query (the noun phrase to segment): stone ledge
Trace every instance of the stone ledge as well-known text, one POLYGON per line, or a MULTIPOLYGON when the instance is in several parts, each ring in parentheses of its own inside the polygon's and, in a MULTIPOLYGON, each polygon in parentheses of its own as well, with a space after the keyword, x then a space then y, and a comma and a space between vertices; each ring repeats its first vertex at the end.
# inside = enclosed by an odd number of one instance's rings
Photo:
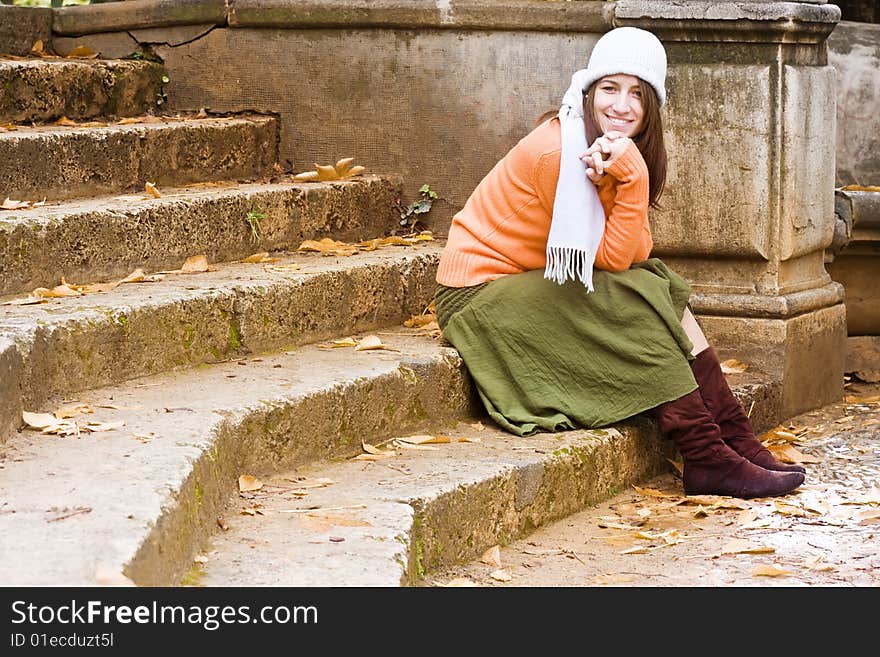
POLYGON ((391 325, 397 326, 426 307, 433 296, 440 247, 423 243, 416 247, 393 247, 344 258, 307 253, 285 256, 271 265, 221 262, 212 272, 169 275, 161 282, 126 284, 104 293, 56 299, 42 305, 0 306, 0 335, 15 343, 22 358, 19 378, 23 389, 0 387, 0 407, 31 410, 56 394, 64 395, 160 372, 185 370, 262 351, 301 345, 339 335, 391 325))
POLYGON ((228 184, 161 189, 162 198, 155 199, 142 194, 94 198, 49 205, 24 211, 4 211, 0 217, 0 295, 29 292, 37 287, 55 287, 63 276, 70 282, 80 284, 122 279, 138 266, 148 272, 177 268, 188 256, 203 252, 211 262, 234 261, 260 251, 296 250, 303 240, 327 237, 345 241, 360 241, 388 234, 398 226, 401 180, 363 176, 346 181, 323 183, 228 184), (248 212, 257 209, 263 213, 256 238, 247 221, 248 212))
POLYGON ((711 294, 694 292, 691 296, 691 304, 696 314, 705 315, 775 319, 785 319, 842 303, 845 295, 843 286, 835 282, 831 282, 821 287, 783 295, 711 294))
POLYGON ((125 423, 124 427, 105 433, 63 438, 24 431, 4 449, 0 535, 4 558, 0 563, 1 585, 96 585, 99 573, 125 574, 141 585, 175 585, 189 567, 193 555, 211 529, 241 474, 261 475, 322 458, 347 457, 361 451, 360 440, 376 442, 394 432, 419 429, 428 420, 442 422, 471 412, 470 387, 456 352, 431 340, 400 336, 384 340, 400 351, 352 352, 350 348, 322 350, 314 346, 214 366, 181 375, 164 375, 81 394, 78 399, 96 409, 91 418, 125 423), (53 523, 53 508, 85 511, 53 523))
POLYGON ((94 5, 65 7, 54 9, 54 17, 52 27, 55 34, 70 36, 100 32, 108 32, 177 25, 209 24, 226 25, 226 0, 127 0, 123 2, 113 2, 94 5))
POLYGON ((0 5, 0 54, 9 54, 19 56, 28 56, 35 41, 41 40, 48 44, 52 35, 53 10, 48 8, 24 7, 0 5))

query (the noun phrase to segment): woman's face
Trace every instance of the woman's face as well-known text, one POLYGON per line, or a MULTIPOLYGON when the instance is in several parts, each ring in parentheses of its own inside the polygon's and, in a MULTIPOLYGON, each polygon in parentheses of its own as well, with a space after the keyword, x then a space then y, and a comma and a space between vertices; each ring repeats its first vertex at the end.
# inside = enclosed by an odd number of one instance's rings
POLYGON ((603 134, 613 130, 631 138, 638 133, 644 116, 643 102, 638 77, 626 74, 615 74, 601 79, 596 83, 593 106, 594 117, 597 124, 603 134))

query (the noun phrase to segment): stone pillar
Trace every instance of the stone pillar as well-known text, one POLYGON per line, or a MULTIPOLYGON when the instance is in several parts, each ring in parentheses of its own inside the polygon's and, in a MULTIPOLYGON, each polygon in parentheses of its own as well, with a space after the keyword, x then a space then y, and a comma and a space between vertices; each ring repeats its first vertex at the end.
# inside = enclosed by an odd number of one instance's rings
POLYGON ((721 354, 734 347, 739 358, 782 380, 782 412, 787 416, 837 400, 842 396, 846 327, 843 286, 832 281, 824 267, 824 249, 831 244, 834 231, 835 139, 836 98, 834 69, 828 65, 826 39, 840 18, 839 7, 821 2, 781 3, 622 0, 615 5, 615 24, 642 27, 660 36, 669 55, 668 104, 665 109, 670 168, 661 210, 651 214, 656 253, 693 284, 692 306, 707 334, 721 354))

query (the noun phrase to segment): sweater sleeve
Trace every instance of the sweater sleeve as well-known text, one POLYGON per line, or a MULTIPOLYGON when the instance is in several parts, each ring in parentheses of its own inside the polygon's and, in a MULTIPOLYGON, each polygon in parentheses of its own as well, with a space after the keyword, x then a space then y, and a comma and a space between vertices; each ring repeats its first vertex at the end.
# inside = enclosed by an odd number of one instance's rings
MULTIPOLYGON (((635 143, 631 142, 626 152, 605 170, 607 175, 617 181, 611 211, 606 218, 605 230, 595 260, 595 267, 610 271, 622 271, 628 269, 633 263, 647 259, 653 245, 648 222, 649 192, 649 176, 647 167, 635 143)), ((614 185, 614 181, 607 179, 600 184, 600 194, 604 185, 614 185)))

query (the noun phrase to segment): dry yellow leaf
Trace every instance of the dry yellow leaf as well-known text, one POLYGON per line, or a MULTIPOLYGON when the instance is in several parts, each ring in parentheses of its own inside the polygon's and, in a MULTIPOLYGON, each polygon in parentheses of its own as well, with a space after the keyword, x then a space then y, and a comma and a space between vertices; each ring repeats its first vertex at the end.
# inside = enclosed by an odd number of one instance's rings
POLYGON ((677 499, 681 498, 681 495, 673 494, 651 488, 645 488, 633 485, 633 488, 639 493, 645 496, 664 499, 677 499))
POLYGON ((333 165, 320 165, 316 163, 314 165, 318 175, 318 180, 323 181, 328 181, 337 180, 341 177, 333 165))
POLYGON ((76 416, 82 414, 90 414, 94 412, 92 408, 86 404, 75 404, 62 407, 54 411, 52 415, 58 419, 64 419, 76 416))
POLYGON ((466 437, 462 436, 457 438, 457 442, 466 443, 480 443, 481 439, 480 438, 476 438, 466 437))
POLYGON ((439 451, 439 448, 431 445, 424 445, 404 443, 398 441, 394 441, 395 446, 405 450, 428 451, 439 451))
POLYGON ((480 557, 479 561, 485 564, 491 565, 501 569, 502 564, 501 562, 500 545, 494 545, 485 551, 480 557))
POLYGON ((87 46, 83 45, 77 46, 66 55, 67 58, 96 58, 99 54, 87 46))
POLYGON ((648 547, 640 546, 639 547, 635 547, 624 550, 619 552, 619 554, 645 554, 650 552, 652 550, 648 547))
POLYGON ((74 121, 65 116, 62 116, 54 122, 54 125, 59 126, 77 126, 78 124, 74 121))
POLYGON ((323 238, 320 240, 304 240, 298 248, 299 251, 309 251, 318 252, 325 256, 351 256, 357 253, 358 249, 356 246, 333 240, 329 238, 323 238))
POLYGON ((766 565, 762 564, 753 570, 752 575, 753 576, 782 577, 793 574, 789 571, 781 569, 773 565, 766 565))
POLYGON ((29 296, 10 300, 3 302, 0 305, 29 305, 47 303, 47 299, 37 296, 31 295, 29 296))
POLYGON ((20 201, 11 199, 7 197, 0 206, 0 209, 9 210, 25 209, 30 206, 30 202, 26 201, 20 201))
POLYGON ((450 443, 451 441, 449 436, 417 435, 411 435, 413 436, 403 437, 398 439, 399 441, 415 445, 436 444, 441 444, 450 443))
POLYGON ((349 171, 350 167, 354 160, 353 156, 347 158, 343 158, 337 161, 335 165, 335 169, 337 173, 340 177, 344 176, 349 171))
POLYGON ((301 182, 309 182, 318 181, 318 172, 314 171, 307 171, 295 175, 294 180, 301 182))
POLYGON ((865 396, 863 397, 855 395, 847 395, 844 400, 848 403, 863 403, 867 404, 880 402, 880 395, 865 396))
POLYGON ((409 319, 404 321, 404 326, 411 328, 419 328, 436 321, 435 315, 431 314, 412 315, 409 319))
POLYGON ((40 38, 40 40, 35 41, 31 48, 30 52, 37 55, 42 56, 46 55, 43 42, 40 38))
POLYGON ((209 271, 210 269, 206 255, 202 254, 202 255, 189 256, 181 267, 180 272, 183 273, 200 273, 209 271))
POLYGON ((783 445, 769 445, 768 450, 779 460, 785 463, 794 463, 798 464, 809 463, 821 463, 821 459, 815 457, 801 452, 788 443, 783 445))
POLYGON ((355 347, 359 344, 354 338, 350 337, 345 337, 347 338, 337 339, 332 341, 332 346, 337 348, 348 347, 355 347))
POLYGON ((808 561, 805 565, 810 569, 817 572, 831 572, 835 570, 834 566, 827 564, 823 562, 823 557, 818 556, 808 561))
POLYGON ((775 548, 768 546, 761 546, 754 544, 747 540, 741 539, 734 539, 721 548, 721 554, 754 554, 771 553, 775 552, 775 548))
POLYGON ((507 582, 512 580, 511 575, 501 568, 490 573, 489 577, 497 581, 503 582, 507 582))
POLYGON ((797 517, 807 517, 808 513, 804 509, 797 505, 784 502, 778 500, 774 500, 774 508, 775 512, 785 515, 797 517))
POLYGON ((150 182, 145 182, 145 191, 150 195, 156 198, 161 198, 162 195, 157 188, 155 184, 150 182))
POLYGON ((239 477, 238 481, 239 491, 244 492, 259 490, 263 487, 263 483, 258 479, 252 475, 244 474, 239 477))
POLYGON ((843 187, 840 189, 847 191, 859 191, 876 192, 880 192, 880 186, 868 185, 867 186, 855 184, 851 184, 843 187))
POLYGON ((106 432, 118 429, 124 426, 125 422, 121 420, 119 421, 106 423, 93 421, 88 422, 84 429, 91 432, 106 432))
POLYGON ((726 374, 735 374, 744 372, 748 369, 748 365, 736 359, 728 359, 720 362, 722 372, 726 374))
POLYGON ((388 349, 387 345, 384 345, 379 337, 375 335, 367 335, 355 346, 355 351, 388 349))
POLYGON ((127 125, 140 123, 144 120, 140 117, 129 117, 118 120, 116 125, 127 125))
POLYGON ((270 257, 268 252, 259 252, 245 258, 240 262, 247 263, 271 263, 276 262, 280 259, 276 258, 270 257))
POLYGON ((31 413, 33 412, 22 411, 22 419, 30 428, 41 429, 57 425, 59 419, 50 413, 31 413))

